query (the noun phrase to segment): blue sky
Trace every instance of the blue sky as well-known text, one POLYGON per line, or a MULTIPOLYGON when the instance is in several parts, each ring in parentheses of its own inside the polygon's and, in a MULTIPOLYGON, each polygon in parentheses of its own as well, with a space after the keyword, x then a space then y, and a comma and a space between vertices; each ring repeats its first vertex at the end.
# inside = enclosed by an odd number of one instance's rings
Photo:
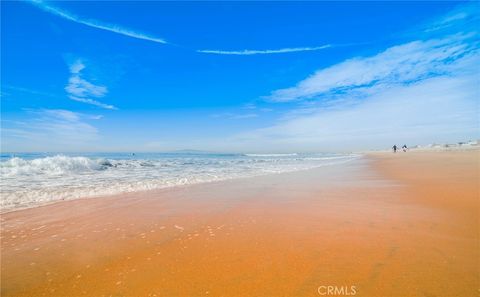
POLYGON ((77 2, 10 1, 1 3, 1 113, 2 151, 167 151, 179 149, 256 152, 344 151, 390 147, 393 143, 424 144, 435 142, 454 142, 479 138, 478 71, 480 64, 478 29, 479 23, 479 2, 243 2, 77 2))

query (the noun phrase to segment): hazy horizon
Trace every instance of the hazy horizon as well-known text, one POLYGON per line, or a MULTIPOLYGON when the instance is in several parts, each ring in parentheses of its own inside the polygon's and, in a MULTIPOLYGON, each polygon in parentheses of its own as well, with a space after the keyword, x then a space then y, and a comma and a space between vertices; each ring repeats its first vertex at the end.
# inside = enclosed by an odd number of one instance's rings
POLYGON ((323 149, 304 151, 299 150, 297 151, 262 150, 256 151, 222 151, 210 150, 188 149, 179 149, 150 151, 144 150, 123 150, 111 151, 107 150, 77 151, 73 150, 55 151, 2 151, 2 154, 66 154, 110 154, 108 153, 117 154, 169 154, 184 153, 188 154, 192 153, 205 154, 300 154, 333 153, 359 153, 368 151, 387 150, 391 150, 393 145, 402 146, 405 144, 408 148, 419 147, 427 147, 433 145, 456 145, 460 143, 477 142, 480 140, 472 138, 472 139, 454 141, 450 141, 427 143, 410 143, 400 142, 389 144, 383 147, 370 148, 353 150, 344 149, 344 150, 336 149, 338 150, 321 150, 323 149))

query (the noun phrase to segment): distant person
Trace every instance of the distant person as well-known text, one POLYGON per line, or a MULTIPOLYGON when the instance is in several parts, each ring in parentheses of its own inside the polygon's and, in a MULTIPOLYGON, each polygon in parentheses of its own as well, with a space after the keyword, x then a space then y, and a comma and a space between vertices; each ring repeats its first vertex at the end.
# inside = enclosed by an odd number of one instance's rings
POLYGON ((396 153, 397 149, 397 147, 395 144, 392 148, 394 153, 396 153))
POLYGON ((408 148, 407 147, 405 143, 402 147, 404 153, 405 152, 406 152, 408 148))

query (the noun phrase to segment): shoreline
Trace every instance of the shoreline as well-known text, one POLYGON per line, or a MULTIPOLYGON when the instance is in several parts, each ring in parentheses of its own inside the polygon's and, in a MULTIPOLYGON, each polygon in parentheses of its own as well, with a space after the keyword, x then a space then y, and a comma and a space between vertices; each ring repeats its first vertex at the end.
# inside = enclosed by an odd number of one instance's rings
POLYGON ((0 208, 0 215, 40 207, 44 207, 56 204, 79 200, 92 199, 100 199, 133 194, 134 195, 137 193, 141 194, 150 193, 153 195, 160 194, 165 191, 206 184, 212 184, 245 179, 252 179, 265 176, 282 174, 286 174, 317 169, 332 166, 336 166, 351 162, 357 162, 363 158, 365 158, 365 154, 355 153, 355 158, 350 159, 340 163, 332 164, 326 164, 311 168, 294 170, 291 171, 266 173, 250 176, 232 177, 209 181, 205 181, 188 184, 181 184, 156 188, 152 189, 138 190, 102 195, 79 197, 68 199, 53 200, 48 202, 22 207, 8 209, 4 210, 0 208))
POLYGON ((79 199, 2 214, 2 296, 80 296, 84 295, 163 296, 221 295, 240 296, 264 295, 319 296, 317 289, 323 285, 356 286, 356 296, 403 296, 410 295, 465 296, 474 295, 478 289, 478 204, 478 151, 458 153, 440 152, 367 155, 364 161, 309 170, 165 189, 158 192, 122 194, 123 199, 108 197, 79 199))

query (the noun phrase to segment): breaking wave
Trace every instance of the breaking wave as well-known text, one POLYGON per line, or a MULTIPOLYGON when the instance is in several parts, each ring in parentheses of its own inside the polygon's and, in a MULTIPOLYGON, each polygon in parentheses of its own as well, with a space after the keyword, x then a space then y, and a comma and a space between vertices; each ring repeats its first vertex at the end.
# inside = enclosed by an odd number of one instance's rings
POLYGON ((1 163, 0 168, 2 176, 31 175, 45 174, 48 175, 60 175, 70 173, 78 173, 95 171, 104 169, 107 166, 111 165, 108 160, 103 160, 101 159, 95 160, 85 157, 74 157, 62 156, 58 156, 48 157, 30 160, 26 160, 18 157, 15 157, 1 163))
POLYGON ((245 154, 245 156, 252 157, 287 157, 296 156, 299 154, 295 153, 287 153, 283 154, 245 154))
POLYGON ((312 155, 290 154, 248 154, 244 155, 224 154, 147 154, 136 156, 121 154, 100 154, 84 156, 72 156, 64 155, 42 156, 19 155, 14 157, 3 156, 0 165, 0 192, 1 196, 0 205, 2 211, 33 206, 60 200, 65 200, 155 189, 217 181, 276 173, 290 172, 346 162, 355 159, 358 155, 334 155, 318 154, 312 155))

